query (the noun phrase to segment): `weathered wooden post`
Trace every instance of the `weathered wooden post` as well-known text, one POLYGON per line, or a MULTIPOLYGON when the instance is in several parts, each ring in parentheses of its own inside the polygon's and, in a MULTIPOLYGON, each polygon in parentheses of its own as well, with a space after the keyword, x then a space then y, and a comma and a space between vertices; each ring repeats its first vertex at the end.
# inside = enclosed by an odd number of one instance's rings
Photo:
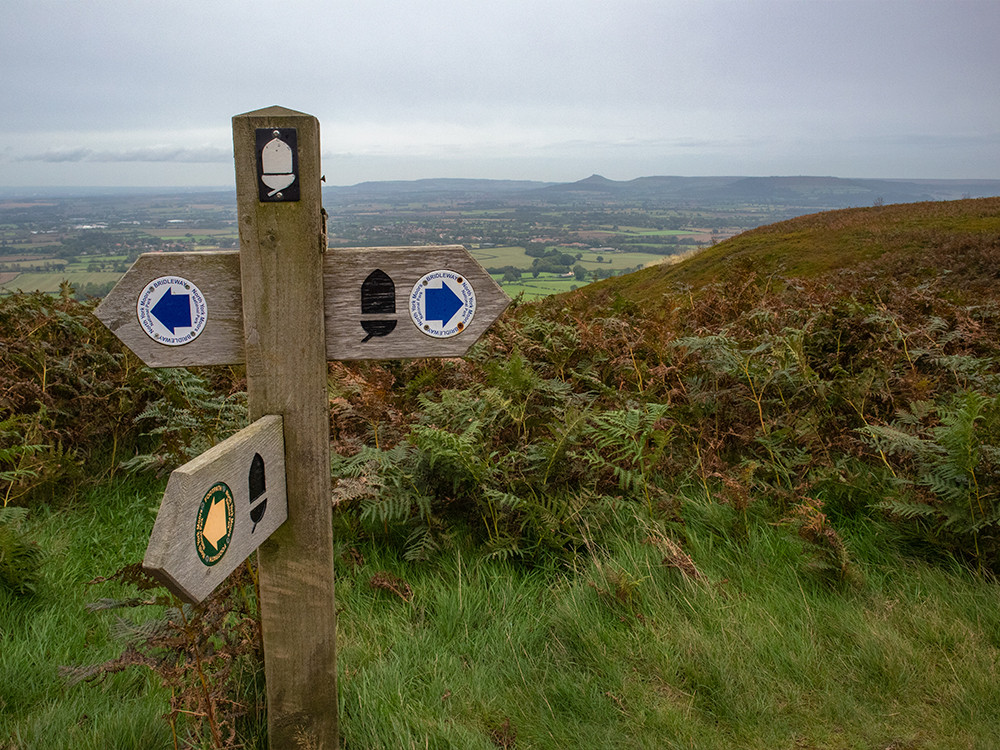
POLYGON ((288 519, 258 550, 261 616, 264 643, 269 735, 271 748, 335 748, 338 740, 334 582, 323 270, 325 243, 321 196, 319 124, 313 116, 273 106, 233 117, 246 370, 251 421, 269 414, 283 416, 288 519))
POLYGON ((336 748, 338 741, 335 614, 326 360, 350 360, 463 356, 510 303, 498 285, 462 246, 326 249, 321 197, 319 126, 314 117, 278 106, 233 117, 240 251, 146 254, 140 257, 94 313, 151 368, 246 363, 250 416, 253 424, 173 472, 142 565, 176 595, 189 602, 201 602, 257 548, 270 746, 275 750, 336 748))

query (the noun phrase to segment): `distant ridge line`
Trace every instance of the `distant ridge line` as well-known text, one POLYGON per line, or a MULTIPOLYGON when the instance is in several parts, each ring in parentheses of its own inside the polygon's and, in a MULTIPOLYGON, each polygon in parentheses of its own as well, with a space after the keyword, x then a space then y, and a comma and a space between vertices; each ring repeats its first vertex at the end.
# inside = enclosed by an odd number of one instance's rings
POLYGON ((753 203, 800 206, 815 209, 861 206, 877 203, 900 203, 1000 196, 1000 180, 968 179, 841 178, 829 176, 647 176, 624 181, 611 180, 596 173, 581 180, 565 183, 510 180, 443 178, 402 181, 366 182, 351 186, 327 186, 323 194, 342 203, 383 199, 398 200, 409 197, 414 200, 504 200, 521 203, 555 204, 601 202, 651 202, 677 204, 692 203, 738 204, 753 203))
MULTIPOLYGON (((666 205, 734 205, 752 203, 818 210, 872 205, 876 203, 903 203, 1000 196, 1000 179, 965 179, 849 178, 803 175, 781 176, 694 176, 654 175, 619 181, 594 174, 573 182, 549 182, 528 180, 463 178, 427 178, 411 180, 367 181, 348 186, 324 185, 324 198, 336 204, 446 200, 459 202, 496 201, 514 204, 648 203, 666 205)), ((0 187, 0 200, 155 195, 189 195, 234 192, 233 187, 217 186, 195 187, 0 187)))

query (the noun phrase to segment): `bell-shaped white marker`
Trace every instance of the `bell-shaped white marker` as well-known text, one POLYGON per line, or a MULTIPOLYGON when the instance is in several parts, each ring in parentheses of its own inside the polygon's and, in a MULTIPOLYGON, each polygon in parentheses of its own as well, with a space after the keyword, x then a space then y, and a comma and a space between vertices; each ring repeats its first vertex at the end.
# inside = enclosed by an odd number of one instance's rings
POLYGON ((262 175, 261 179, 265 185, 272 189, 268 196, 272 197, 292 184, 296 177, 293 171, 293 153, 290 146, 278 138, 274 138, 263 147, 261 155, 262 175))

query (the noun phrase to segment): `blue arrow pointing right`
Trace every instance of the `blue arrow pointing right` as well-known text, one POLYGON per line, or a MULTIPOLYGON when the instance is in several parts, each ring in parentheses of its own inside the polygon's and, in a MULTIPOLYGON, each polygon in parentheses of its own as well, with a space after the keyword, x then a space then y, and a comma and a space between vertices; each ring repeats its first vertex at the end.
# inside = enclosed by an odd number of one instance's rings
POLYGON ((165 327, 174 335, 177 328, 188 327, 192 326, 190 303, 190 294, 172 294, 172 288, 168 286, 167 290, 150 310, 151 314, 165 327))
POLYGON ((463 303, 446 282, 442 281, 442 286, 438 288, 430 288, 426 289, 425 317, 428 321, 433 320, 440 321, 444 327, 462 307, 463 303))

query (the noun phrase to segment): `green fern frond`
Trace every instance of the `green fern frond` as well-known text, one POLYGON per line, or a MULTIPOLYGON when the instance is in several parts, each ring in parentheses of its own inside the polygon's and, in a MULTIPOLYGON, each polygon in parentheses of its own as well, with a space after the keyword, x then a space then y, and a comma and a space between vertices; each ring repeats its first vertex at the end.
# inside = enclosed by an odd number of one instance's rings
POLYGON ((483 492, 488 501, 496 507, 508 510, 521 510, 527 507, 528 503, 521 497, 506 491, 499 490, 489 487, 485 487, 483 492))
POLYGON ((14 522, 0 523, 0 585, 18 595, 28 595, 36 592, 41 579, 40 570, 43 559, 42 551, 37 544, 30 540, 26 536, 14 522))
POLYGON ((938 450, 925 440, 900 428, 886 425, 877 425, 869 424, 856 430, 864 442, 882 451, 888 455, 923 455, 929 451, 938 450))
POLYGON ((911 502, 904 496, 885 501, 881 506, 902 520, 926 522, 934 532, 946 533, 949 539, 957 540, 960 552, 973 557, 979 566, 985 562, 994 567, 999 563, 1000 548, 993 542, 1000 533, 1000 467, 995 459, 1000 455, 1000 396, 988 396, 972 390, 936 403, 933 409, 922 403, 915 405, 892 426, 871 427, 868 434, 880 440, 884 450, 910 458, 913 463, 913 476, 909 479, 897 479, 902 492, 907 484, 924 489, 928 500, 924 502, 911 502))
POLYGON ((411 532, 405 543, 404 559, 413 562, 421 562, 430 559, 440 547, 430 526, 419 526, 411 532))
POLYGON ((887 511, 893 515, 903 519, 910 520, 920 518, 931 519, 938 518, 941 513, 932 506, 922 503, 906 501, 897 499, 887 499, 876 504, 875 507, 887 511))

